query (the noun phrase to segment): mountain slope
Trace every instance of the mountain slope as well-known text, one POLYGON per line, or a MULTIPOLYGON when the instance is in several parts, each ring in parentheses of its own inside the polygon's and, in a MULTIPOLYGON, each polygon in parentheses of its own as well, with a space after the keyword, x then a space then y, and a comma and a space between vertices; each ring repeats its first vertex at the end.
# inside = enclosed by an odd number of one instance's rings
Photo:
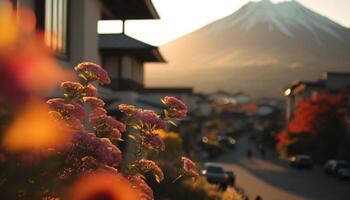
POLYGON ((220 89, 231 91, 245 91, 253 96, 262 97, 281 96, 283 88, 296 79, 316 79, 325 71, 350 71, 350 30, 308 9, 297 2, 293 1, 274 4, 267 0, 257 2, 250 2, 231 15, 208 25, 194 32, 169 43, 161 47, 162 52, 169 62, 166 66, 152 67, 146 67, 146 85, 151 86, 161 85, 172 86, 194 86, 197 91, 214 91, 220 89))

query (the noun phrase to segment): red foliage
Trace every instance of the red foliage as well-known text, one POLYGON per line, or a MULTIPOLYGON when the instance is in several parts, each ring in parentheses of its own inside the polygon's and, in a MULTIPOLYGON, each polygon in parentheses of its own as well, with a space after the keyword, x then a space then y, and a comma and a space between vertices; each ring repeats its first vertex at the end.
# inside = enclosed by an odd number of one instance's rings
POLYGON ((342 120, 344 115, 344 112, 348 102, 346 93, 339 93, 336 95, 332 95, 327 92, 325 92, 318 97, 306 99, 300 102, 296 110, 295 115, 291 122, 287 125, 286 129, 282 130, 277 136, 278 146, 282 146, 292 144, 293 140, 290 136, 294 134, 295 135, 302 133, 310 134, 315 136, 319 135, 323 131, 328 130, 336 123, 342 120))
POLYGON ((328 120, 338 119, 342 116, 344 109, 343 109, 347 102, 347 96, 344 92, 336 95, 330 95, 327 91, 317 98, 313 98, 307 99, 301 102, 300 103, 297 108, 294 119, 289 123, 288 127, 288 131, 292 133, 309 133, 315 135, 331 121, 328 120))

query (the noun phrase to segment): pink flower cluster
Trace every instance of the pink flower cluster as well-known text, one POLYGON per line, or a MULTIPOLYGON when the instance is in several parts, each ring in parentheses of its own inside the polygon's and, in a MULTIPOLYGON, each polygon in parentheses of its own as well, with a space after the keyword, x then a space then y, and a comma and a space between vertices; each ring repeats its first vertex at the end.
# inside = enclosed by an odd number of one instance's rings
MULTIPOLYGON (((48 100, 47 104, 54 110, 49 113, 55 117, 63 119, 69 127, 73 129, 74 133, 70 148, 67 151, 67 161, 73 163, 72 166, 78 168, 76 172, 93 172, 97 170, 104 170, 114 173, 121 173, 116 169, 120 164, 122 160, 122 153, 114 143, 117 139, 121 141, 122 133, 126 132, 126 125, 108 114, 104 108, 105 102, 101 99, 97 97, 97 89, 91 82, 96 81, 102 84, 107 84, 111 82, 106 71, 98 65, 93 63, 85 62, 76 66, 75 69, 79 74, 85 80, 84 84, 77 82, 68 81, 61 84, 61 89, 64 91, 65 99, 59 98, 48 100), (91 110, 88 114, 88 121, 94 132, 89 134, 81 122, 85 119, 85 110, 83 105, 89 105, 91 110)), ((168 123, 172 123, 171 118, 181 119, 185 118, 187 111, 186 105, 181 101, 174 97, 165 97, 162 101, 167 108, 164 119, 155 112, 151 110, 141 109, 131 105, 123 104, 119 105, 119 110, 127 116, 131 121, 132 127, 140 132, 139 136, 134 138, 137 143, 136 159, 131 166, 126 166, 132 170, 126 174, 129 181, 139 192, 140 199, 153 200, 154 198, 152 190, 142 178, 140 174, 144 172, 150 172, 154 174, 156 180, 159 182, 164 179, 164 174, 160 167, 153 161, 144 159, 142 151, 154 150, 159 151, 165 151, 165 144, 161 137, 155 133, 155 129, 168 129, 168 123)), ((196 166, 189 158, 182 157, 183 167, 184 174, 195 178, 199 175, 195 170, 196 166)), ((74 172, 70 169, 66 170, 62 170, 62 174, 69 174, 65 177, 68 177, 74 172)))
POLYGON ((85 96, 97 96, 98 92, 97 93, 97 88, 93 85, 92 84, 88 84, 86 87, 84 93, 85 91, 85 96))
POLYGON ((120 139, 121 137, 121 133, 126 131, 126 125, 112 117, 107 115, 107 111, 104 109, 100 107, 99 107, 95 109, 89 114, 89 122, 94 128, 97 132, 108 132, 112 133, 114 138, 116 139, 120 139))
POLYGON ((162 170, 161 169, 154 161, 143 159, 142 159, 138 161, 138 167, 139 167, 141 171, 146 172, 152 172, 157 178, 159 182, 163 180, 164 179, 164 175, 162 170))
POLYGON ((54 98, 56 99, 51 99, 47 101, 47 103, 56 113, 51 116, 57 117, 65 121, 69 127, 70 127, 74 130, 79 131, 85 130, 81 122, 84 118, 85 112, 84 108, 79 104, 72 104, 66 103, 64 99, 60 98, 54 98))
POLYGON ((83 97, 83 102, 88 104, 92 106, 93 107, 102 107, 106 104, 105 103, 102 99, 100 99, 97 97, 91 96, 87 96, 89 97, 83 97))
POLYGON ((168 116, 172 118, 183 119, 186 117, 188 109, 186 105, 180 100, 175 97, 171 97, 167 96, 163 98, 162 101, 167 108, 168 114, 168 116))
POLYGON ((117 166, 120 164, 121 160, 121 152, 118 147, 117 147, 113 144, 111 142, 108 138, 103 138, 95 137, 97 136, 93 133, 78 132, 74 136, 72 143, 73 142, 74 147, 73 149, 74 153, 78 153, 85 156, 91 156, 99 161, 111 166, 117 166))
POLYGON ((151 133, 153 134, 148 134, 147 137, 150 142, 150 143, 152 147, 153 148, 159 151, 164 151, 165 149, 165 144, 163 140, 158 134, 155 134, 151 133))
POLYGON ((127 114, 127 115, 135 117, 141 121, 142 121, 143 124, 150 128, 154 130, 159 129, 167 129, 167 125, 165 121, 163 121, 157 113, 151 110, 145 110, 137 108, 135 106, 124 104, 120 104, 119 106, 119 110, 122 112, 127 114))
POLYGON ((134 175, 132 176, 128 176, 127 178, 134 188, 139 191, 139 194, 140 200, 153 200, 154 198, 152 189, 148 186, 146 182, 139 176, 138 175, 134 175))
POLYGON ((185 174, 196 179, 200 176, 199 175, 196 170, 196 165, 193 161, 186 157, 181 157, 181 161, 183 162, 183 167, 185 174))
POLYGON ((110 84, 111 82, 107 72, 102 68, 98 65, 94 63, 88 62, 84 62, 79 64, 74 68, 82 77, 83 77, 89 82, 93 81, 97 81, 102 84, 110 84))

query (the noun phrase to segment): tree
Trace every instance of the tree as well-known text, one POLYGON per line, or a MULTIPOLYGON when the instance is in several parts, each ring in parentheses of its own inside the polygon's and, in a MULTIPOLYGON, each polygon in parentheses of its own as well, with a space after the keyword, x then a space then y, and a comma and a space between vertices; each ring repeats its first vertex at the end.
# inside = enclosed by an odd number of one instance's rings
POLYGON ((278 141, 278 149, 285 149, 288 154, 304 153, 312 155, 317 160, 323 161, 325 159, 341 157, 340 152, 342 147, 343 141, 347 139, 345 117, 347 113, 347 97, 346 93, 339 93, 335 95, 331 95, 329 92, 325 92, 318 97, 306 99, 300 102, 296 110, 294 118, 292 120, 283 131, 279 133, 277 137, 278 141))

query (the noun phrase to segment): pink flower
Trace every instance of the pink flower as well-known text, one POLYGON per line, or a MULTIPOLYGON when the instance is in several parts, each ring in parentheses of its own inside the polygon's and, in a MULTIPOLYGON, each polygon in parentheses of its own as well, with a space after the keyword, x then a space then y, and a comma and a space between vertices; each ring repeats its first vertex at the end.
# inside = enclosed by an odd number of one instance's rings
POLYGON ((137 109, 135 106, 126 104, 120 104, 119 106, 119 110, 124 113, 128 114, 133 115, 136 113, 134 112, 139 112, 140 109, 137 109))
POLYGON ((102 84, 110 84, 111 82, 111 81, 108 75, 107 71, 106 71, 98 65, 94 63, 90 62, 84 62, 79 64, 73 69, 78 72, 88 81, 93 81, 97 80, 98 81, 102 84))
POLYGON ((73 155, 76 152, 83 152, 85 156, 91 156, 97 160, 106 164, 113 166, 118 166, 121 161, 121 152, 118 147, 117 147, 107 138, 99 138, 94 134, 92 133, 78 132, 74 135, 73 144, 74 144, 74 148, 72 151, 73 155))
POLYGON ((149 126, 153 129, 167 129, 167 124, 162 120, 158 114, 151 110, 139 110, 139 111, 135 113, 135 116, 139 118, 143 123, 149 126))
POLYGON ((193 161, 186 157, 181 157, 181 159, 183 163, 183 168, 185 172, 185 174, 195 179, 195 180, 198 179, 199 175, 197 171, 196 170, 196 165, 193 161))
POLYGON ((161 169, 154 161, 143 159, 141 159, 138 163, 138 165, 141 171, 147 172, 151 172, 155 175, 158 182, 162 181, 164 179, 164 175, 161 169))
POLYGON ((75 117, 79 119, 79 120, 83 120, 85 116, 85 111, 83 107, 79 104, 73 104, 74 108, 75 109, 70 110, 70 114, 75 117))
POLYGON ((90 97, 83 97, 84 104, 85 103, 92 105, 90 106, 97 107, 102 107, 106 104, 105 103, 103 100, 96 97, 92 97, 88 96, 90 97))
POLYGON ((93 118, 104 116, 108 115, 107 114, 107 112, 104 108, 98 107, 100 108, 95 108, 94 110, 90 112, 89 117, 90 119, 93 118))
POLYGON ((181 157, 181 159, 183 163, 183 167, 185 171, 188 171, 192 169, 196 169, 196 165, 193 161, 186 157, 181 157))
POLYGON ((119 106, 119 110, 122 112, 137 118, 142 121, 142 123, 152 129, 167 129, 167 125, 165 121, 162 120, 158 114, 151 110, 144 110, 134 107, 136 106, 124 104, 120 104, 119 106))
POLYGON ((96 108, 92 111, 89 114, 89 123, 93 126, 98 126, 101 122, 103 120, 107 117, 107 111, 103 108, 100 107, 96 108))
POLYGON ((157 134, 152 134, 149 136, 150 142, 154 148, 158 149, 156 150, 164 151, 165 149, 165 144, 162 138, 157 134))
POLYGON ((172 118, 183 119, 185 118, 188 110, 187 106, 180 100, 175 97, 171 97, 167 96, 163 98, 162 101, 167 107, 168 112, 168 116, 172 118))
POLYGON ((61 83, 60 87, 64 92, 66 96, 72 99, 79 97, 83 91, 83 85, 82 85, 78 82, 66 81, 61 83))
POLYGON ((113 144, 110 140, 111 139, 105 138, 101 138, 101 141, 105 144, 107 148, 110 152, 113 157, 113 165, 116 165, 120 163, 122 158, 122 154, 118 147, 113 144))
POLYGON ((121 122, 110 116, 106 116, 108 117, 104 120, 106 120, 106 124, 107 124, 112 127, 115 128, 116 128, 121 132, 125 132, 126 130, 126 125, 121 122))
POLYGON ((70 128, 75 131, 84 131, 85 129, 83 125, 79 119, 75 117, 70 117, 66 119, 65 120, 65 121, 70 128))
POLYGON ((79 82, 65 81, 66 82, 62 82, 60 86, 61 89, 66 91, 70 91, 81 92, 79 91, 83 90, 83 85, 80 83, 79 82))
POLYGON ((153 192, 152 190, 147 184, 140 176, 136 175, 132 176, 128 176, 127 178, 133 187, 138 191, 139 191, 139 198, 142 200, 154 200, 153 192))
MULTIPOLYGON (((61 110, 67 109, 67 104, 66 104, 64 99, 60 98, 55 98, 53 99, 49 99, 46 103, 53 109, 58 111, 61 110)), ((74 108, 73 105, 72 108, 74 108)))
POLYGON ((90 84, 88 84, 85 89, 85 96, 97 96, 98 93, 96 87, 94 85, 90 84))
POLYGON ((82 120, 84 119, 85 111, 83 107, 81 105, 77 104, 71 104, 65 103, 65 100, 61 98, 53 98, 55 99, 51 99, 46 102, 50 107, 56 111, 58 111, 62 116, 63 117, 72 117, 82 120))
POLYGON ((121 133, 118 129, 114 128, 116 129, 112 129, 113 137, 114 135, 115 139, 120 139, 122 137, 121 133))

